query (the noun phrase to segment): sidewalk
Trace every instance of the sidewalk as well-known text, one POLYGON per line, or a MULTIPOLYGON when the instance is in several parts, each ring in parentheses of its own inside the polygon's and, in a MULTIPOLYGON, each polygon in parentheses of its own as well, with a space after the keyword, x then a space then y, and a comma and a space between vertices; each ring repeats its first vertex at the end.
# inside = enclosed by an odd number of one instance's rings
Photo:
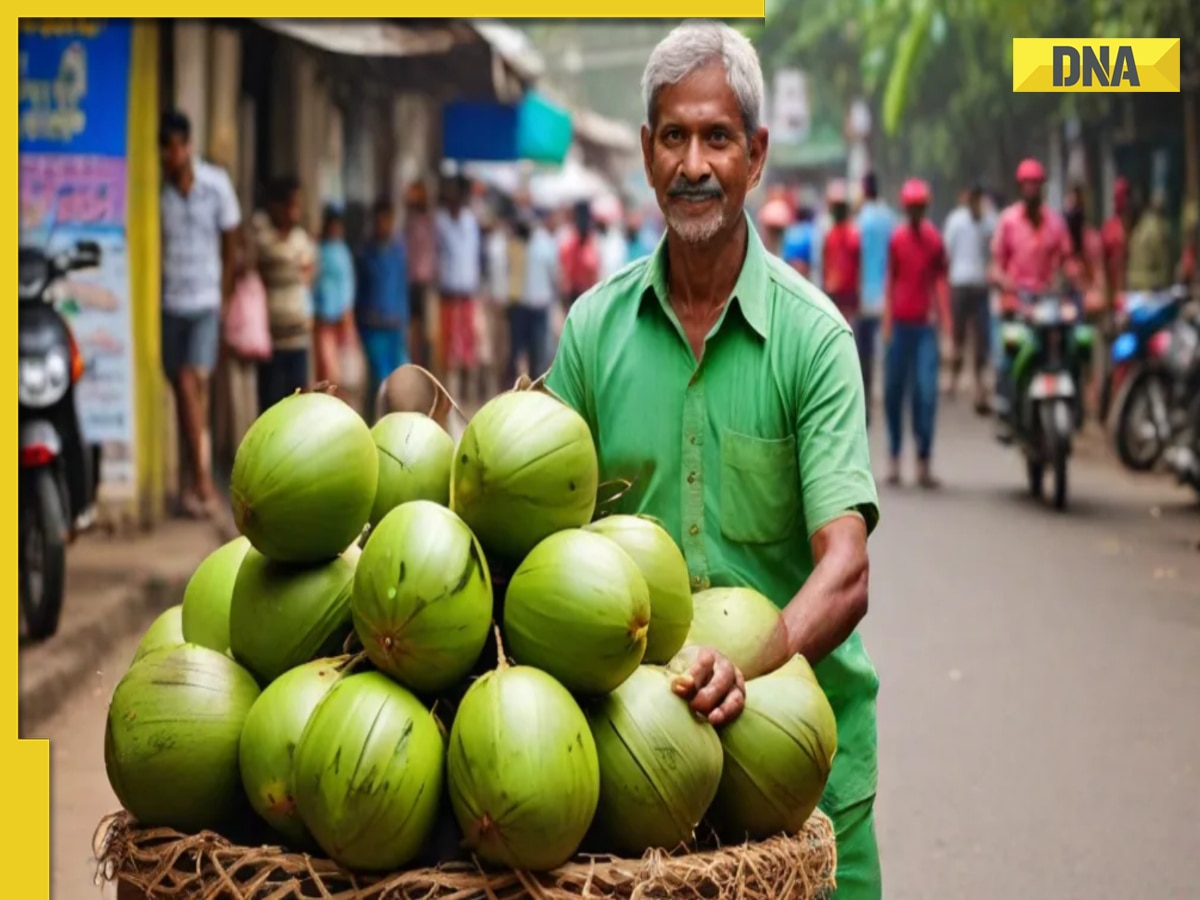
POLYGON ((158 613, 181 600, 183 589, 195 568, 209 552, 236 534, 231 521, 225 518, 210 522, 166 521, 153 531, 131 537, 111 537, 98 533, 86 534, 67 550, 67 577, 63 611, 58 634, 40 644, 19 648, 19 736, 37 737, 39 726, 52 716, 71 694, 89 684, 96 667, 113 646, 134 635, 140 635, 158 613))

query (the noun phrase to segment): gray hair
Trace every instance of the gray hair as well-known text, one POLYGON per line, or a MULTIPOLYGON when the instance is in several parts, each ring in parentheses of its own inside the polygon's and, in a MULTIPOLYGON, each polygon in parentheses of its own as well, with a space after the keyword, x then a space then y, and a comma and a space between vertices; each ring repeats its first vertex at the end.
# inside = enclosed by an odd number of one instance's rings
POLYGON ((659 92, 665 87, 679 83, 692 73, 714 63, 720 63, 725 70, 728 82, 737 100, 748 136, 753 135, 762 124, 764 80, 757 52, 748 38, 730 26, 719 22, 696 20, 682 23, 661 40, 652 52, 645 68, 641 83, 647 123, 653 125, 655 118, 655 106, 659 92))

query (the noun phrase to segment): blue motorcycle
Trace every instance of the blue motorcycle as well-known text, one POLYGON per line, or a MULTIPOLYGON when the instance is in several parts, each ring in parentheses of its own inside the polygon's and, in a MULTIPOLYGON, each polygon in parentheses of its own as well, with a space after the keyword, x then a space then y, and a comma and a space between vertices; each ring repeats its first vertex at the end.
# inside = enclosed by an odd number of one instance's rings
POLYGON ((1110 350, 1109 369, 1100 392, 1101 420, 1108 424, 1116 453, 1124 466, 1132 471, 1143 472, 1152 470, 1161 458, 1171 436, 1170 408, 1171 378, 1165 363, 1171 328, 1188 297, 1187 290, 1177 287, 1159 291, 1130 293, 1118 318, 1118 333, 1110 350))

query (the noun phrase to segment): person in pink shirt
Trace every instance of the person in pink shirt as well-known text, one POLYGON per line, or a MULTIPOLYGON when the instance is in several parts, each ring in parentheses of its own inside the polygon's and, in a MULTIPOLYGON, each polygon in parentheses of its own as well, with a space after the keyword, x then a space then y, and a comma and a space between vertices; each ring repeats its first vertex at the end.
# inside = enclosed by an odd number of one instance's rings
POLYGON ((409 270, 408 277, 410 357, 414 363, 426 367, 430 365, 426 323, 426 312, 428 297, 436 278, 436 238, 433 218, 429 210, 426 188, 421 182, 415 182, 408 187, 405 195, 406 213, 404 228, 404 241, 407 250, 409 270))
POLYGON ((935 424, 940 361, 938 327, 949 336, 951 326, 947 254, 939 231, 926 217, 930 194, 926 183, 916 178, 905 181, 900 198, 907 220, 895 227, 889 242, 882 325, 885 348, 885 410, 889 439, 889 484, 900 484, 900 459, 903 437, 903 408, 911 394, 913 432, 916 440, 918 484, 929 489, 940 484, 931 472, 931 458, 935 424))
MULTIPOLYGON (((1003 210, 998 219, 992 246, 992 280, 1001 292, 1002 316, 1010 317, 1019 311, 1025 295, 1034 295, 1054 289, 1062 276, 1066 275, 1072 252, 1071 238, 1063 218, 1044 202, 1045 170, 1037 160, 1029 158, 1021 162, 1015 173, 1021 198, 1003 210)), ((1009 372, 1012 360, 1007 352, 1001 352, 997 370, 997 393, 995 406, 1003 439, 1009 434, 1011 399, 1009 372)))

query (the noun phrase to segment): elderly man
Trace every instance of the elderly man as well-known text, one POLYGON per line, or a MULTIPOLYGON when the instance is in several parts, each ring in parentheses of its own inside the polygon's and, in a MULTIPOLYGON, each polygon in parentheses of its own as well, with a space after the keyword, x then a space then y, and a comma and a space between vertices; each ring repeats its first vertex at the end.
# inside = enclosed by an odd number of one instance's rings
POLYGON ((878 521, 877 496, 868 454, 863 388, 853 333, 832 302, 781 260, 767 253, 744 209, 746 195, 761 179, 769 141, 762 117, 763 77, 755 50, 743 36, 723 24, 687 23, 672 31, 653 52, 642 79, 647 121, 641 132, 645 169, 667 223, 667 236, 652 255, 585 293, 571 308, 547 384, 590 422, 604 477, 630 480, 619 511, 651 514, 663 522, 684 552, 694 589, 747 584, 772 599, 783 611, 779 630, 751 671, 741 672, 712 648, 703 648, 675 689, 719 728, 740 713, 744 700, 744 679, 776 669, 797 653, 811 661, 837 715, 840 747, 821 807, 833 818, 839 840, 838 893, 842 899, 881 897, 879 862, 872 820, 876 781, 876 672, 855 629, 867 610, 867 537, 878 521))

